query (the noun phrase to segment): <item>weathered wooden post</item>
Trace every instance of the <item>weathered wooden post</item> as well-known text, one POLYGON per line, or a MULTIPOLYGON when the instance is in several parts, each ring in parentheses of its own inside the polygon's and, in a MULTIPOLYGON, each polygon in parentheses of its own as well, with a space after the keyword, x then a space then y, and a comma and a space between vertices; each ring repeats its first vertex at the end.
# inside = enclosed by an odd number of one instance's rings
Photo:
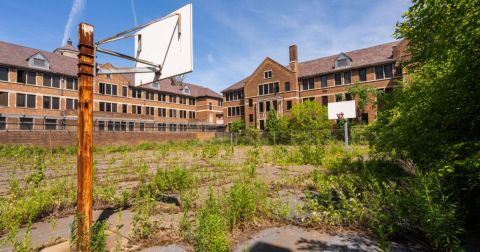
POLYGON ((90 236, 90 228, 92 221, 92 187, 93 143, 93 84, 95 59, 94 52, 93 26, 85 23, 79 23, 78 38, 79 42, 78 47, 79 51, 78 58, 78 76, 79 90, 77 138, 77 215, 77 247, 78 251, 88 251, 90 236))

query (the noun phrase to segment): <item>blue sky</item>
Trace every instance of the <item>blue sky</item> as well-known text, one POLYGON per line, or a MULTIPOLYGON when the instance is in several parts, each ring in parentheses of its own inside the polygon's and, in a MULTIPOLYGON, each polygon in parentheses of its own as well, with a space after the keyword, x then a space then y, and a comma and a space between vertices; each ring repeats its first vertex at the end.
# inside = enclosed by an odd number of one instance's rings
MULTIPOLYGON (((15 1, 0 1, 0 40, 45 50, 51 51, 60 46, 65 36, 70 38, 77 44, 77 25, 81 21, 95 25, 95 38, 100 39, 127 29, 134 27, 136 22, 140 24, 167 14, 189 2, 193 2, 194 50, 194 72, 187 76, 186 81, 203 85, 219 91, 249 75, 267 55, 283 64, 288 63, 288 45, 297 44, 299 52, 299 60, 303 61, 391 41, 395 26, 410 4, 410 0, 262 0, 229 1, 223 0, 97 0, 49 0, 37 1, 17 0, 15 1), (68 26, 69 15, 71 22, 68 26)), ((109 47, 123 52, 133 53, 133 43, 125 41, 109 47)), ((108 56, 99 55, 98 60, 103 63, 108 61, 120 66, 131 64, 108 56)))

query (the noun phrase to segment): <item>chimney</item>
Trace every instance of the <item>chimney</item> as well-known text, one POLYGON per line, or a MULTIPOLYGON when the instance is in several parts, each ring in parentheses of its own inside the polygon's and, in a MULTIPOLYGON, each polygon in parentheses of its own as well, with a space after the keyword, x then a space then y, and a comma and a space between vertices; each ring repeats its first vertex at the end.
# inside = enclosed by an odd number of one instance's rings
POLYGON ((72 45, 73 44, 71 38, 69 38, 67 42, 67 45, 72 45))
POLYGON ((289 48, 290 70, 297 73, 298 71, 298 53, 297 46, 295 45, 291 45, 289 48))

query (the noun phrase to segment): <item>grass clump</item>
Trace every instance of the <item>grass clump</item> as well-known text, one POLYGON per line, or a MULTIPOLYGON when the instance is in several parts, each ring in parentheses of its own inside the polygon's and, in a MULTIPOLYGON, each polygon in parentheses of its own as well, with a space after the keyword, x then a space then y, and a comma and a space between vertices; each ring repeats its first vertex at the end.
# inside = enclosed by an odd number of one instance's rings
POLYGON ((200 210, 197 216, 197 226, 195 234, 195 251, 200 252, 224 252, 229 250, 229 243, 227 229, 227 224, 221 210, 220 202, 214 197, 210 188, 209 196, 204 205, 200 210))
POLYGON ((250 182, 242 181, 234 183, 234 184, 226 195, 225 201, 226 211, 226 216, 230 231, 234 228, 236 224, 244 224, 251 221, 265 209, 266 203, 266 194, 267 190, 266 185, 258 182, 250 182))
POLYGON ((179 167, 175 167, 175 168, 167 170, 168 169, 158 169, 152 180, 152 183, 156 190, 159 192, 175 191, 180 192, 187 188, 191 188, 195 182, 195 178, 191 171, 184 168, 179 167))

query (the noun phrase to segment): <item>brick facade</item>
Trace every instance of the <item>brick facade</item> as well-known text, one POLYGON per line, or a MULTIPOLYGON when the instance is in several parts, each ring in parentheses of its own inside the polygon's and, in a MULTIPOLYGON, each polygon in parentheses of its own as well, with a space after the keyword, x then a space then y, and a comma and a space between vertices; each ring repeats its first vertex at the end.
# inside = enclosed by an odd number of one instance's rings
MULTIPOLYGON (((383 91, 388 91, 395 86, 395 81, 403 78, 401 63, 409 56, 405 54, 406 41, 398 41, 354 51, 298 63, 298 53, 296 45, 289 47, 290 60, 289 64, 285 66, 267 57, 250 76, 234 84, 222 91, 224 102, 223 112, 225 127, 234 121, 244 119, 247 127, 265 128, 267 115, 270 110, 275 109, 279 116, 288 115, 292 106, 307 100, 313 100, 325 106, 329 103, 352 99, 347 90, 356 83, 373 87, 383 91)), ((362 114, 359 114, 357 120, 367 123, 376 119, 377 108, 373 104, 368 104, 362 114)), ((373 101, 376 97, 370 97, 373 101)))
MULTIPOLYGON (((78 93, 78 87, 76 78, 77 67, 76 50, 70 43, 62 48, 56 49, 54 53, 29 48, 0 41, 0 130, 73 130, 76 124, 78 93), (40 67, 32 64, 33 60, 37 60, 39 64, 47 64, 40 67)), ((127 131, 194 131, 217 130, 223 128, 222 99, 220 95, 205 87, 187 83, 182 86, 176 86, 168 79, 160 82, 139 87, 134 86, 133 76, 128 74, 112 74, 110 75, 96 75, 94 82, 94 122, 96 130, 127 131)), ((102 64, 101 68, 115 68, 110 64, 102 64)))

